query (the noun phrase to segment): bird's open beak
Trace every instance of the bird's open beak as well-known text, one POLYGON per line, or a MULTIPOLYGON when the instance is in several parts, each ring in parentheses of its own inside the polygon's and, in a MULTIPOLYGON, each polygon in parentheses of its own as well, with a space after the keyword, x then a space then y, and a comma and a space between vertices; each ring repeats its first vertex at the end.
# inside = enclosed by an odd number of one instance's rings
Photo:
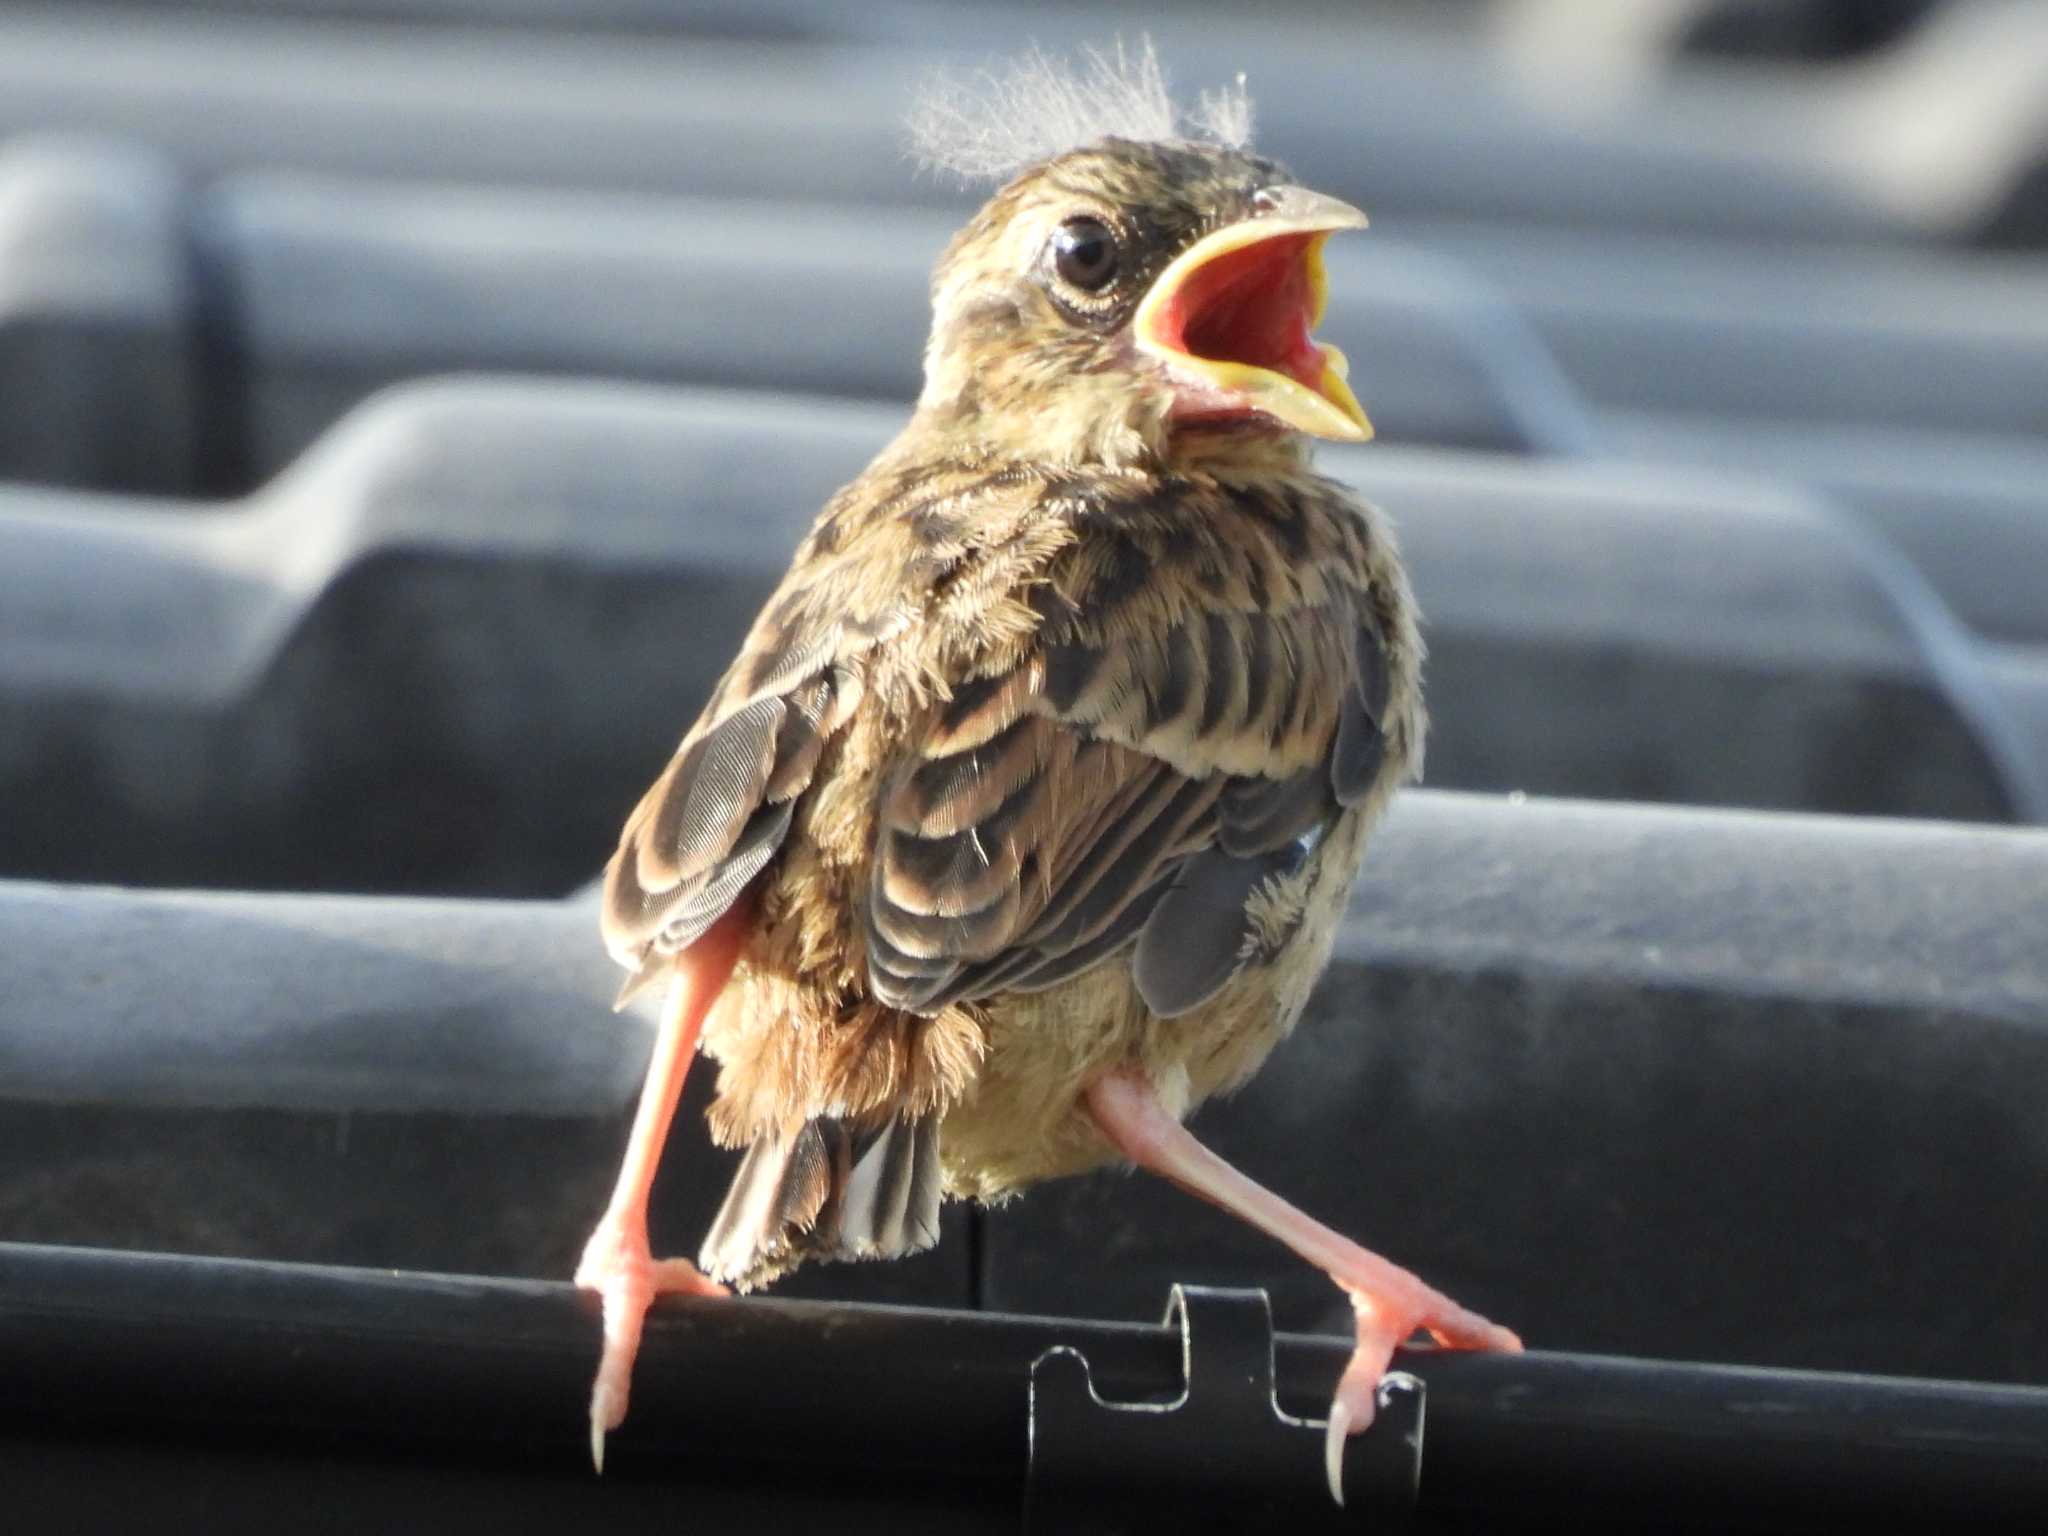
POLYGON ((1310 435, 1355 442, 1372 437, 1372 426, 1347 384, 1348 362, 1336 347, 1315 341, 1310 333, 1323 316, 1327 286, 1321 249, 1331 232, 1366 226, 1365 214, 1348 204, 1295 186, 1262 192, 1263 212, 1208 234, 1177 257, 1156 280, 1136 311, 1132 329, 1138 349, 1160 361, 1175 386, 1175 419, 1221 421, 1263 414, 1310 435))

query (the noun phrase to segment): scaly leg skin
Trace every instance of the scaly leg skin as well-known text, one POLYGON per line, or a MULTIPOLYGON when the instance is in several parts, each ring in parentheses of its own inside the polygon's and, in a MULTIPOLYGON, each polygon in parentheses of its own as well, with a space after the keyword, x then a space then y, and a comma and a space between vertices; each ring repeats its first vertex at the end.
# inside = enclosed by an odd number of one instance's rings
POLYGON ((1357 1319, 1355 1351, 1336 1389, 1326 1429, 1325 1468, 1332 1498, 1342 1506, 1342 1459, 1345 1436, 1363 1431, 1373 1421, 1378 1383, 1388 1370, 1394 1350, 1422 1328, 1444 1347, 1517 1352, 1523 1347, 1515 1334, 1452 1302, 1409 1273, 1319 1223, 1248 1177, 1201 1143, 1164 1108, 1147 1080, 1129 1069, 1109 1073, 1087 1088, 1083 1101, 1099 1129, 1126 1158, 1259 1228, 1323 1271, 1350 1296, 1357 1319))
POLYGON ((751 903, 744 897, 678 958, 618 1180, 606 1211, 585 1247, 574 1278, 577 1287, 597 1292, 602 1297, 604 1344, 590 1403, 590 1442, 594 1468, 602 1474, 606 1434, 624 1422, 633 1368, 648 1307, 659 1294, 726 1295, 728 1291, 684 1259, 653 1260, 647 1230, 647 1207, 655 1172, 706 1017, 738 958, 751 916, 751 903))

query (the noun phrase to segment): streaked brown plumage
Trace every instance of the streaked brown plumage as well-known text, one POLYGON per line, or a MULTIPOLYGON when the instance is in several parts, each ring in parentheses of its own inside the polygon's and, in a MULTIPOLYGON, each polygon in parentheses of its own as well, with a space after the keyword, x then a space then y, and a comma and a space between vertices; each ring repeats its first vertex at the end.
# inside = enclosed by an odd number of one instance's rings
MULTIPOLYGON (((1377 1380, 1385 1351, 1366 1359, 1369 1312, 1397 1343, 1419 1324, 1466 1345, 1513 1341, 1386 1266, 1386 1275, 1280 1229, 1301 1217, 1270 1196, 1206 1186, 1174 1121, 1251 1074, 1297 1019, 1326 955, 1370 827, 1395 785, 1420 771, 1423 735, 1417 618, 1390 535, 1376 513, 1310 469, 1301 432, 1365 436, 1338 359, 1306 341, 1321 303, 1319 247, 1328 231, 1363 221, 1246 151, 1214 144, 1107 140, 1026 171, 970 221, 938 265, 925 394, 904 433, 825 508, 679 753, 633 813, 608 872, 605 937, 638 986, 675 979, 663 1048, 686 1054, 695 1027, 720 1067, 713 1135, 751 1149, 700 1258, 709 1275, 749 1289, 812 1257, 891 1256, 934 1242, 941 1193, 996 1201, 1030 1183, 1131 1155, 1259 1221, 1361 1295, 1361 1379, 1377 1380)), ((710 1288, 676 1264, 647 1281, 635 1177, 627 1177, 579 1275, 623 1316, 592 1408, 596 1435, 620 1418, 639 1310, 653 1290, 710 1288)), ((1356 1389, 1332 1416, 1332 1444, 1361 1421, 1356 1389)))

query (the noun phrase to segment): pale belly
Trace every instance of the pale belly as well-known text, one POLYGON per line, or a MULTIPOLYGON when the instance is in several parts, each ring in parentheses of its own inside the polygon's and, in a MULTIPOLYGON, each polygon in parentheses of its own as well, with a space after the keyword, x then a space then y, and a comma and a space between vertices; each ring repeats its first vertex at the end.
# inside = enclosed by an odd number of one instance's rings
POLYGON ((1133 1065, 1143 1068, 1167 1109, 1181 1118, 1214 1093, 1242 1085, 1294 1027, 1324 966, 1361 860, 1365 831, 1380 809, 1377 794, 1368 805, 1343 815, 1297 873, 1275 892, 1273 946, 1257 956, 1211 1001, 1177 1018, 1157 1018, 1144 1006, 1122 956, 1042 993, 1008 995, 985 1004, 986 1054, 970 1087, 945 1114, 939 1139, 948 1195, 997 1201, 1038 1180, 1083 1172, 1115 1157, 1078 1102, 1086 1085, 1106 1071, 1133 1065))

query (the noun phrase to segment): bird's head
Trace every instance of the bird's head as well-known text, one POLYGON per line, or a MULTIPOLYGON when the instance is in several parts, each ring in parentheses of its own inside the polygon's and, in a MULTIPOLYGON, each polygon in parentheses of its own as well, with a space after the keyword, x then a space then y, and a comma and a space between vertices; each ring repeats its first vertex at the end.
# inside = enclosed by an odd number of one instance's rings
POLYGON ((1325 307, 1323 244, 1332 233, 1366 224, 1356 208, 1297 185, 1279 166, 1240 147, 1185 139, 1140 140, 1108 137, 1033 166, 1003 187, 954 239, 934 273, 934 319, 920 409, 929 421, 1003 451, 1057 462, 1166 463, 1190 455, 1291 449, 1301 434, 1349 441, 1371 436, 1370 423, 1347 385, 1345 357, 1312 335, 1325 307))

